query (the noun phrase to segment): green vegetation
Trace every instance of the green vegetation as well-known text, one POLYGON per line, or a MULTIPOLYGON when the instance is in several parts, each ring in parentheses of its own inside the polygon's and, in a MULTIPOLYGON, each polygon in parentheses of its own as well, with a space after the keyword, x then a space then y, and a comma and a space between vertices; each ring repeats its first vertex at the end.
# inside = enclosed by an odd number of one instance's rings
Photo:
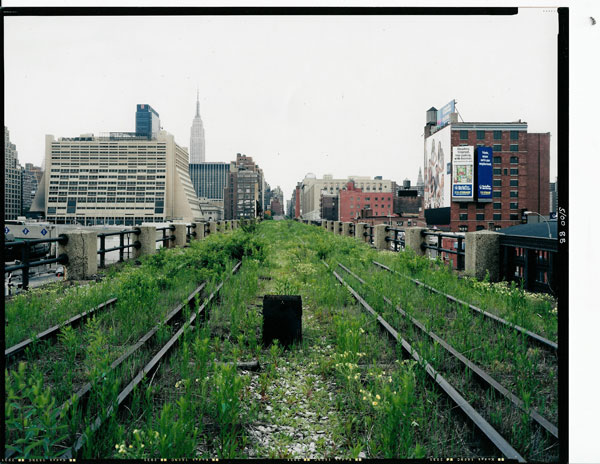
POLYGON ((529 405, 534 406, 551 421, 557 419, 556 360, 542 349, 534 348, 508 328, 495 326, 461 305, 454 305, 401 277, 375 268, 372 259, 555 340, 556 322, 555 302, 512 287, 458 278, 441 263, 409 253, 376 252, 363 243, 292 221, 270 221, 259 224, 247 223, 233 233, 214 235, 185 249, 166 250, 144 260, 141 266, 124 265, 84 291, 75 287, 61 287, 11 301, 10 321, 15 326, 13 339, 18 341, 37 329, 32 306, 44 299, 45 308, 55 308, 49 318, 57 323, 79 311, 68 309, 67 296, 77 294, 80 300, 99 302, 117 296, 119 305, 76 329, 64 329, 56 346, 42 346, 47 354, 42 361, 31 352, 27 362, 6 371, 6 441, 17 450, 17 457, 56 457, 115 400, 119 391, 175 331, 164 324, 157 333, 159 339, 115 371, 108 366, 203 281, 209 281, 208 293, 229 273, 235 260, 243 259, 241 270, 224 285, 218 299, 207 307, 208 319, 186 330, 179 344, 153 375, 136 388, 127 406, 110 415, 99 431, 88 436, 82 454, 84 458, 340 458, 501 457, 492 451, 480 449, 478 437, 430 382, 422 366, 403 358, 399 347, 382 334, 375 319, 356 304, 347 290, 333 276, 334 269, 434 367, 440 371, 529 460, 552 461, 559 449, 521 413, 471 381, 470 375, 437 345, 417 331, 378 295, 382 293, 486 370, 529 405), (285 349, 276 343, 263 348, 261 302, 264 294, 299 294, 303 301, 303 340, 285 349), (84 408, 74 403, 58 412, 56 408, 86 381, 92 381, 92 393, 84 408), (336 266, 339 261, 368 282, 364 286, 336 266), (259 362, 257 371, 242 369, 242 363, 259 362), (22 324, 17 308, 24 308, 22 324))

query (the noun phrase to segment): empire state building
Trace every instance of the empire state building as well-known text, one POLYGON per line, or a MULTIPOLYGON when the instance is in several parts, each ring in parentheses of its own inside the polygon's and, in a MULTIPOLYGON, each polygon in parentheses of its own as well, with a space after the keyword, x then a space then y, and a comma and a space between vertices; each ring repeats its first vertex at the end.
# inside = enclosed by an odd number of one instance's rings
POLYGON ((197 96, 196 113, 191 127, 190 148, 190 157, 189 164, 196 164, 205 162, 205 140, 203 124, 200 116, 199 107, 199 95, 197 96))

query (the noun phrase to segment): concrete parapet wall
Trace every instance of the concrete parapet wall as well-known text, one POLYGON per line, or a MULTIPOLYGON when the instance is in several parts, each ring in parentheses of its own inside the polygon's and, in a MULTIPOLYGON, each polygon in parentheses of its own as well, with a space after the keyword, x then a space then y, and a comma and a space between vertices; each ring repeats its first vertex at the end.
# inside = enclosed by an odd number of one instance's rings
POLYGON ((210 235, 213 235, 217 233, 217 223, 215 222, 209 222, 209 227, 210 235))
POLYGON ((351 223, 347 222, 343 222, 342 225, 342 235, 345 236, 350 236, 350 227, 351 223))
POLYGON ((495 281, 500 280, 500 234, 490 231, 478 231, 476 232, 470 232, 465 234, 465 273, 480 279, 485 278, 487 272, 489 272, 490 280, 495 281))
POLYGON ((367 242, 369 238, 365 236, 366 229, 367 223, 358 223, 356 224, 355 225, 355 239, 360 240, 358 241, 367 242))
POLYGON ((68 257, 69 261, 65 268, 66 278, 72 280, 85 280, 96 274, 98 269, 97 260, 97 232, 76 230, 64 233, 68 238, 68 242, 65 246, 59 244, 58 255, 65 253, 68 257))
POLYGON ((177 223, 179 224, 174 224, 175 228, 176 229, 172 232, 174 236, 175 234, 174 246, 178 247, 182 247, 186 245, 187 241, 187 229, 186 224, 181 224, 177 223))
POLYGON ((334 225, 335 221, 328 221, 328 225, 327 229, 329 232, 334 233, 334 225))
POLYGON ((156 229, 154 226, 144 225, 137 226, 140 230, 140 235, 134 235, 135 240, 139 241, 141 245, 139 249, 133 248, 133 258, 136 259, 144 255, 152 254, 156 252, 156 229))
POLYGON ((196 235, 191 237, 191 241, 198 240, 202 240, 204 237, 204 227, 203 223, 192 223, 192 226, 196 226, 191 228, 192 234, 194 231, 196 235))
POLYGON ((377 250, 389 250, 389 244, 386 240, 388 233, 385 229, 389 226, 385 224, 374 225, 373 232, 373 244, 377 250))
POLYGON ((425 243, 426 238, 421 235, 422 231, 426 230, 426 228, 418 227, 406 227, 405 230, 405 249, 412 249, 416 254, 421 256, 424 255, 426 250, 421 249, 421 244, 425 243))
POLYGON ((333 221, 333 233, 336 235, 341 235, 341 226, 342 222, 340 221, 333 221))

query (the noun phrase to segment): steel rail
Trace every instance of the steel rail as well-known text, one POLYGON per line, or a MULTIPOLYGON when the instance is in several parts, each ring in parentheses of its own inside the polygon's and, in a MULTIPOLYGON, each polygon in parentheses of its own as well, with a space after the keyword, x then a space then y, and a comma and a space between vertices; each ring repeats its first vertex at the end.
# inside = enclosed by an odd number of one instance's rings
MULTIPOLYGON (((398 305, 394 306, 394 303, 385 296, 375 292, 377 296, 379 296, 390 306, 396 309, 403 317, 407 318, 424 333, 441 345, 445 350, 460 361, 475 374, 478 378, 489 386, 493 388, 512 403, 516 407, 530 416, 536 423, 542 427, 558 440, 558 427, 542 416, 535 408, 526 408, 524 402, 510 391, 503 386, 484 370, 472 362, 448 343, 432 331, 430 331, 419 321, 410 315, 398 305)), ((349 269, 340 263, 337 263, 341 268, 355 278, 363 285, 374 288, 349 269)))
POLYGON ((508 459, 516 460, 519 462, 526 462, 524 458, 473 408, 460 393, 433 368, 425 359, 421 358, 417 351, 403 338, 397 332, 388 322, 375 312, 371 306, 349 285, 336 272, 332 270, 333 274, 340 283, 347 288, 352 295, 361 305, 364 309, 376 318, 378 322, 396 342, 400 342, 402 349, 420 365, 424 367, 429 376, 463 412, 491 443, 508 459))
POLYGON ((15 360, 24 354, 26 349, 39 341, 55 339, 63 328, 68 326, 75 327, 91 316, 113 305, 117 302, 117 298, 112 298, 87 311, 85 311, 70 318, 64 322, 53 326, 39 333, 33 337, 22 341, 5 350, 5 362, 7 363, 15 360))
POLYGON ((423 287, 432 292, 444 296, 448 300, 455 303, 468 306, 471 310, 495 321, 496 322, 511 328, 529 337, 533 342, 537 343, 546 348, 549 348, 555 351, 558 351, 558 344, 524 328, 516 324, 514 324, 500 317, 490 313, 480 308, 436 289, 418 280, 402 274, 374 260, 373 264, 389 272, 393 273, 410 280, 416 284, 423 287))
MULTIPOLYGON (((98 415, 89 428, 90 434, 95 432, 102 425, 103 421, 111 415, 115 409, 119 408, 144 378, 156 371, 160 363, 173 348, 174 348, 184 332, 194 322, 199 315, 203 319, 206 313, 205 309, 218 293, 231 276, 238 271, 242 263, 240 260, 234 267, 231 272, 204 301, 197 311, 192 313, 189 320, 182 325, 177 331, 141 370, 136 375, 122 391, 118 395, 116 404, 109 407, 104 416, 98 415)), ((60 456, 64 459, 75 459, 85 443, 87 438, 86 433, 81 434, 73 445, 60 456)))

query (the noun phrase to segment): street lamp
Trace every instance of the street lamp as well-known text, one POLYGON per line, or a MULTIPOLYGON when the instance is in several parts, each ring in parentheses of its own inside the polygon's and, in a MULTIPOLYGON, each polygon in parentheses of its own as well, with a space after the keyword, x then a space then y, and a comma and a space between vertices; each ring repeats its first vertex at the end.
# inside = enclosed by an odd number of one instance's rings
POLYGON ((548 221, 540 214, 536 212, 532 211, 524 211, 524 213, 523 214, 527 216, 533 214, 535 214, 542 218, 546 223, 547 224, 549 237, 552 238, 550 226, 548 221))

